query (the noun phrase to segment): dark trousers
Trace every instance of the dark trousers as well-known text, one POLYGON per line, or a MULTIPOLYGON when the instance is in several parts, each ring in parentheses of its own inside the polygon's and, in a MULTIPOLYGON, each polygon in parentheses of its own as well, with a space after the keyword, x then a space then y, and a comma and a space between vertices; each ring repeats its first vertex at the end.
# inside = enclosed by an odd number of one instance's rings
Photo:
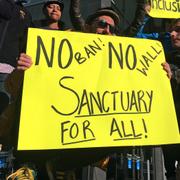
POLYGON ((0 74, 0 114, 2 113, 5 108, 6 108, 10 101, 10 96, 8 92, 6 90, 4 84, 6 79, 8 75, 9 74, 1 73, 0 74))
POLYGON ((180 157, 180 144, 174 144, 172 145, 166 145, 162 146, 163 153, 164 157, 164 163, 166 171, 166 174, 167 178, 170 177, 175 177, 176 173, 176 169, 175 164, 177 160, 179 163, 180 157))

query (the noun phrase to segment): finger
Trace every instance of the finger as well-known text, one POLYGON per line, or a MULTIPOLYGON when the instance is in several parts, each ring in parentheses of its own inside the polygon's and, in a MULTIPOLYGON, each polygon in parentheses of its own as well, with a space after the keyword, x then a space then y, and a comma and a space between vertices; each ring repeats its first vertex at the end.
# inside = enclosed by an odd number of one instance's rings
POLYGON ((166 71, 167 75, 167 76, 170 80, 172 78, 172 74, 170 66, 167 62, 163 62, 161 65, 162 65, 164 70, 166 71))
POLYGON ((21 61, 28 62, 26 63, 32 64, 33 63, 31 57, 24 53, 21 53, 19 58, 18 61, 20 60, 21 61))
POLYGON ((24 71, 28 69, 26 66, 18 66, 17 69, 20 70, 24 71))
POLYGON ((33 63, 31 59, 31 58, 24 57, 20 57, 18 61, 19 64, 24 62, 25 63, 32 64, 33 63))
POLYGON ((21 53, 20 56, 21 57, 26 57, 31 59, 31 57, 25 53, 21 53))
POLYGON ((22 67, 20 66, 24 67, 23 66, 28 68, 31 67, 32 64, 28 62, 22 61, 18 61, 18 63, 17 67, 22 67))
POLYGON ((32 59, 28 57, 24 57, 23 56, 19 57, 19 60, 17 61, 21 60, 19 61, 27 62, 31 64, 32 64, 32 59))

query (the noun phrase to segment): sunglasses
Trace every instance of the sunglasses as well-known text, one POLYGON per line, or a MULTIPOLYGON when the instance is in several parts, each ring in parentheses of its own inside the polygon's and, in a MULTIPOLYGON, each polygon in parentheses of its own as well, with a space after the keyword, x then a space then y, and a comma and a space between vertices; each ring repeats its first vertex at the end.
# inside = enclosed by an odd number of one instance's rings
POLYGON ((114 34, 116 30, 115 26, 112 25, 106 22, 106 20, 101 20, 97 21, 97 23, 98 27, 104 29, 108 27, 109 27, 109 31, 113 34, 114 34))

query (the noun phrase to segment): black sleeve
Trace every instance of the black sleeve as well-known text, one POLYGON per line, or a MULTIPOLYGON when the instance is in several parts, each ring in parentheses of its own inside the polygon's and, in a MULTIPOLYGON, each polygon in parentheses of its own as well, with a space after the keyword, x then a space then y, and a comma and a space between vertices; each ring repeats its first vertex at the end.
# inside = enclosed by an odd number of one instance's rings
POLYGON ((25 13, 26 11, 26 15, 24 20, 25 22, 24 21, 25 25, 24 30, 22 38, 20 42, 21 42, 20 45, 20 52, 26 52, 27 38, 28 32, 28 28, 33 27, 34 27, 33 23, 32 22, 32 17, 28 10, 25 8, 24 9, 25 13))
POLYGON ((123 32, 124 35, 133 37, 134 36, 135 36, 141 27, 143 23, 146 16, 146 12, 144 8, 145 4, 145 0, 136 0, 137 5, 136 8, 135 16, 132 22, 128 28, 123 32))
POLYGON ((80 31, 84 31, 85 29, 85 21, 82 16, 80 10, 80 0, 71 0, 70 5, 70 18, 74 28, 76 29, 74 30, 80 31))
POLYGON ((14 7, 15 9, 15 4, 13 0, 0 0, 0 18, 9 19, 11 18, 14 7))

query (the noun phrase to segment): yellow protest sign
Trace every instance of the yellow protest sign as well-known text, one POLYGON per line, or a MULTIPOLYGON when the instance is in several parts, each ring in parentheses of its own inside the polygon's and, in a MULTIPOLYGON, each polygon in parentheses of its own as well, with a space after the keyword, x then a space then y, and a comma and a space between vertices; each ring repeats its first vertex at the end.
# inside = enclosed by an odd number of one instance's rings
POLYGON ((160 18, 180 18, 180 1, 178 0, 150 0, 151 8, 151 10, 149 14, 150 16, 160 18))
POLYGON ((25 76, 23 91, 18 146, 18 150, 81 148, 103 147, 114 146, 149 145, 175 143, 179 142, 179 134, 173 102, 170 85, 166 72, 162 68, 161 63, 165 61, 162 45, 159 41, 130 38, 91 34, 71 32, 66 32, 35 29, 29 29, 28 37, 27 54, 31 55, 34 62, 33 67, 26 71, 25 76))

